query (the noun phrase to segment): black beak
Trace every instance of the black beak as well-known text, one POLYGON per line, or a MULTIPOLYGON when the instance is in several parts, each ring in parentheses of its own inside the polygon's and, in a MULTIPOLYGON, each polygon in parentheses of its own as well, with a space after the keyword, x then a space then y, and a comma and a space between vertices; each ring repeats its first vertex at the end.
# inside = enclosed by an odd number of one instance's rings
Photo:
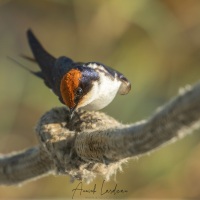
POLYGON ((73 118, 76 107, 76 106, 72 108, 71 107, 69 112, 70 116, 70 120, 71 119, 73 118))

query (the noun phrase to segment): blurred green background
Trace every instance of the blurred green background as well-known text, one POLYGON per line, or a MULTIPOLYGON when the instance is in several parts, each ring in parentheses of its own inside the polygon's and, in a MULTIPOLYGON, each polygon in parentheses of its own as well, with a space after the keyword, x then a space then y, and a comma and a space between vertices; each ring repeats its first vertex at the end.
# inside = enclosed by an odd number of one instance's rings
MULTIPOLYGON (((42 115, 53 107, 61 105, 56 96, 47 89, 43 82, 32 75, 7 58, 8 55, 24 65, 34 70, 38 69, 37 65, 21 58, 20 54, 32 55, 26 39, 26 29, 31 28, 47 50, 57 57, 65 54, 77 61, 98 61, 113 67, 123 73, 132 83, 132 92, 125 96, 119 96, 107 107, 103 111, 124 123, 129 123, 144 119, 151 115, 154 110, 169 100, 172 96, 176 95, 180 87, 194 83, 199 79, 200 69, 200 1, 196 0, 102 0, 43 0, 39 1, 29 0, 0 0, 0 131, 0 152, 3 154, 37 145, 37 140, 34 131, 34 126, 42 115)), ((118 195, 106 195, 100 198, 193 198, 200 199, 200 137, 198 132, 172 145, 163 148, 153 153, 149 156, 145 156, 137 160, 131 160, 123 166, 123 172, 119 172, 116 177, 119 188, 127 189, 129 193, 118 195)), ((0 199, 59 198, 70 199, 72 195, 72 190, 79 182, 70 183, 69 177, 60 177, 48 176, 38 180, 29 182, 22 186, 0 187, 0 199)), ((88 186, 84 184, 84 188, 91 188, 95 183, 99 186, 102 182, 102 178, 98 177, 88 186)), ((106 184, 107 188, 116 186, 114 179, 106 184)), ((91 194, 84 197, 92 198, 91 194)))

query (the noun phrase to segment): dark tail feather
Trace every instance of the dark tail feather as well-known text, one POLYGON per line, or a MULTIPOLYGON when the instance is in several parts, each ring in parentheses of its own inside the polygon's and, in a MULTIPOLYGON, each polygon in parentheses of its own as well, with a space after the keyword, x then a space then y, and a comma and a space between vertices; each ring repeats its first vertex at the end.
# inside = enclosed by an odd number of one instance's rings
POLYGON ((35 58, 33 58, 23 54, 19 55, 23 58, 32 62, 35 62, 36 64, 36 62, 35 58))
POLYGON ((41 71, 37 72, 35 72, 29 69, 25 66, 16 60, 8 56, 6 57, 11 60, 17 64, 21 67, 29 72, 34 75, 42 79, 44 79, 43 75, 41 71))
POLYGON ((34 55, 36 61, 39 65, 42 71, 46 74, 48 74, 54 66, 56 59, 51 55, 47 52, 46 51, 34 35, 32 31, 30 29, 27 31, 27 35, 29 43, 29 44, 34 55))

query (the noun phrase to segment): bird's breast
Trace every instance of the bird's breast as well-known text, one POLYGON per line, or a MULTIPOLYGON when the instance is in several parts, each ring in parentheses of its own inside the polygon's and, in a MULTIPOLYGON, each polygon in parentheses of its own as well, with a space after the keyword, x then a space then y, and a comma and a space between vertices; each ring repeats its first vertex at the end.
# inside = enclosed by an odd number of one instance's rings
POLYGON ((117 78, 113 79, 112 77, 112 79, 100 73, 100 77, 99 82, 94 84, 94 86, 93 90, 97 90, 94 92, 95 98, 94 96, 94 100, 87 105, 83 107, 86 110, 99 110, 103 108, 109 104, 113 100, 117 93, 121 84, 121 83, 117 78))

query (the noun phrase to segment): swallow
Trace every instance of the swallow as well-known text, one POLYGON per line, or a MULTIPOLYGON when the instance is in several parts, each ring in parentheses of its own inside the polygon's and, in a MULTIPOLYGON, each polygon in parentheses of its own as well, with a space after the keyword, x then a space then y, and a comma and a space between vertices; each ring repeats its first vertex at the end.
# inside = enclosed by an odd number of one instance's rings
POLYGON ((101 63, 97 62, 89 62, 85 63, 81 62, 75 62, 71 59, 65 56, 63 56, 56 58, 47 52, 43 47, 31 30, 29 29, 27 32, 28 41, 34 57, 34 59, 27 57, 30 60, 35 61, 39 64, 40 71, 36 72, 31 71, 34 75, 44 80, 45 85, 51 89, 58 97, 61 103, 65 105, 69 108, 70 113, 71 117, 76 109, 81 108, 85 110, 99 110, 107 106, 113 100, 117 93, 123 95, 128 94, 131 88, 131 84, 125 76, 116 70, 101 63))

